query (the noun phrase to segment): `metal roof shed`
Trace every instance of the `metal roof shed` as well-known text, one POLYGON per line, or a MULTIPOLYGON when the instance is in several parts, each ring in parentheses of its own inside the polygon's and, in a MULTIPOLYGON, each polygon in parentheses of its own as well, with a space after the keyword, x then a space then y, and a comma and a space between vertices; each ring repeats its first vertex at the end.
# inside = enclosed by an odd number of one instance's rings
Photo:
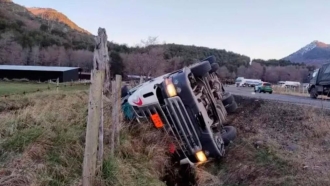
POLYGON ((30 80, 41 81, 56 80, 58 77, 60 82, 77 81, 79 78, 79 72, 81 72, 81 68, 77 67, 69 67, 47 66, 34 66, 12 65, 0 65, 0 77, 1 79, 5 78, 12 79, 21 79, 25 78, 30 80))

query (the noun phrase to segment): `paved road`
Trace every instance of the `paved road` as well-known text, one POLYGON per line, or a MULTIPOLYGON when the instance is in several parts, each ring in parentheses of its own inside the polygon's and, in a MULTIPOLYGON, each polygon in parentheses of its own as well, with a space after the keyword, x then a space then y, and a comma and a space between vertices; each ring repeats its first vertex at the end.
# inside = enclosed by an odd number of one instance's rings
POLYGON ((290 95, 274 94, 264 93, 254 93, 252 88, 240 87, 231 86, 227 86, 226 88, 225 86, 225 90, 235 95, 245 96, 250 97, 258 98, 259 99, 274 100, 282 102, 287 102, 299 105, 307 105, 320 108, 329 109, 330 109, 330 100, 312 99, 309 97, 305 97, 290 95))

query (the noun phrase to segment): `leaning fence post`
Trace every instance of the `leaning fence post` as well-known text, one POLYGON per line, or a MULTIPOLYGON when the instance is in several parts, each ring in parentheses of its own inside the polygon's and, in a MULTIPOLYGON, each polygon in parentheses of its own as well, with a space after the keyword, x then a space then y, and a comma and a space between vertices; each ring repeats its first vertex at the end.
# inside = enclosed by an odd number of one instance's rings
POLYGON ((91 73, 91 82, 88 107, 88 118, 86 130, 86 140, 84 157, 83 166, 83 186, 92 186, 97 170, 98 172, 102 166, 103 160, 103 96, 105 91, 108 91, 109 87, 109 79, 110 75, 109 58, 107 44, 107 37, 105 29, 99 27, 98 31, 98 35, 95 39, 95 45, 93 61, 93 69, 91 73))
POLYGON ((88 117, 86 131, 86 140, 84 157, 83 168, 83 186, 91 186, 93 182, 91 181, 95 178, 96 170, 97 157, 98 137, 98 131, 99 125, 101 121, 101 117, 102 93, 102 88, 104 75, 104 71, 95 70, 92 75, 94 76, 93 81, 91 85, 89 94, 88 113, 88 117))
POLYGON ((142 84, 143 82, 143 76, 140 76, 140 80, 139 84, 142 84))
POLYGON ((120 137, 121 123, 120 119, 121 107, 121 92, 122 76, 120 75, 116 75, 116 114, 117 112, 116 119, 116 132, 117 140, 116 138, 117 145, 116 145, 118 149, 120 142, 120 137))
POLYGON ((116 129, 116 104, 116 96, 117 92, 116 89, 116 85, 114 81, 111 83, 112 89, 112 99, 111 97, 112 105, 112 109, 111 126, 111 135, 110 150, 111 156, 114 156, 115 141, 116 129))

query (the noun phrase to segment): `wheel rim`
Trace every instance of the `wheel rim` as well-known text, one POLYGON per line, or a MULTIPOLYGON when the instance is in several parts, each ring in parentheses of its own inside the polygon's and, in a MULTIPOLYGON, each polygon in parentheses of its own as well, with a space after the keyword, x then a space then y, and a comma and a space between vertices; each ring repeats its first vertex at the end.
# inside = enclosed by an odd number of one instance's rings
POLYGON ((216 146, 220 152, 222 154, 223 154, 224 148, 224 144, 223 140, 220 135, 215 135, 214 140, 216 144, 216 146))

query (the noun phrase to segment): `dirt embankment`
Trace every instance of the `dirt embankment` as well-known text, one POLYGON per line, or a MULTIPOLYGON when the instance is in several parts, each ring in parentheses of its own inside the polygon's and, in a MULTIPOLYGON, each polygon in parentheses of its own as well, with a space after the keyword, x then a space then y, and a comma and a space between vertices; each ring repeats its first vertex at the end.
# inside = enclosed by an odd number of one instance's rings
POLYGON ((308 107, 272 102, 240 97, 235 97, 239 104, 239 108, 236 113, 228 117, 228 124, 236 126, 238 130, 237 140, 228 148, 226 157, 218 162, 208 164, 202 167, 197 171, 197 175, 200 179, 199 183, 202 185, 238 185, 242 186, 281 185, 329 185, 330 181, 330 121, 330 113, 329 111, 308 107), (204 179, 206 174, 209 179, 204 179))

